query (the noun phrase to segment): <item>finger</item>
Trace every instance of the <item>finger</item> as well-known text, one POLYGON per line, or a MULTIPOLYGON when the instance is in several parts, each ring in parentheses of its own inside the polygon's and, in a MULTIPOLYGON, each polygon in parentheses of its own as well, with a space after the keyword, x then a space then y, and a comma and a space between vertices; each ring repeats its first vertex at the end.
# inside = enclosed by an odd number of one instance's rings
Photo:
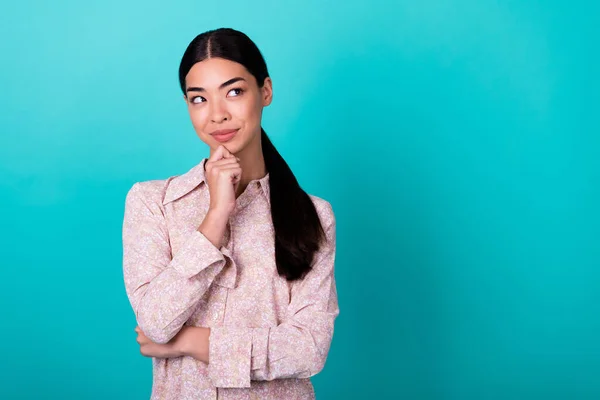
MULTIPOLYGON (((227 153, 229 154, 224 154, 223 160, 224 159, 231 159, 239 161, 241 160, 232 153, 227 153)), ((225 151, 227 151, 226 149, 225 151)))
POLYGON ((220 168, 220 171, 226 173, 231 177, 235 184, 241 177, 242 171, 241 167, 235 166, 227 166, 220 168))
POLYGON ((214 158, 217 160, 224 158, 235 158, 235 156, 223 145, 219 145, 219 146, 215 152, 215 153, 219 152, 218 156, 214 158))
POLYGON ((233 170, 241 172, 242 170, 241 166, 236 162, 237 163, 225 164, 219 167, 219 170, 222 171, 229 171, 233 170))
POLYGON ((233 159, 234 160, 240 161, 240 159, 231 153, 222 145, 220 145, 215 152, 211 155, 207 161, 206 166, 208 170, 209 166, 212 168, 212 165, 220 161, 225 160, 233 159))
POLYGON ((239 161, 235 158, 225 158, 220 160, 219 160, 212 163, 212 168, 218 167, 220 168, 225 166, 238 165, 239 165, 239 161))
POLYGON ((223 148, 223 157, 226 158, 230 158, 234 157, 232 153, 223 145, 221 145, 223 148))
POLYGON ((239 163, 237 160, 233 159, 224 159, 220 160, 215 162, 216 163, 211 163, 207 168, 207 173, 210 174, 219 174, 219 171, 223 169, 224 168, 236 167, 240 167, 239 163), (212 171, 215 170, 215 172, 212 171))
POLYGON ((223 145, 219 145, 213 154, 209 157, 208 162, 212 162, 217 161, 223 158, 224 158, 224 151, 226 151, 225 147, 223 145))

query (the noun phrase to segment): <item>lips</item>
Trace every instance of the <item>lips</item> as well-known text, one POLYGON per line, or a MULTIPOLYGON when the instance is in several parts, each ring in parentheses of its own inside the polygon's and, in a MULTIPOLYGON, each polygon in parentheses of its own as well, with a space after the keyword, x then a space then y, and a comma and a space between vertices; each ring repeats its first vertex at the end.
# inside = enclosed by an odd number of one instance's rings
POLYGON ((239 129, 228 129, 226 130, 222 130, 216 131, 210 134, 218 141, 221 142, 226 142, 232 139, 235 135, 239 129))

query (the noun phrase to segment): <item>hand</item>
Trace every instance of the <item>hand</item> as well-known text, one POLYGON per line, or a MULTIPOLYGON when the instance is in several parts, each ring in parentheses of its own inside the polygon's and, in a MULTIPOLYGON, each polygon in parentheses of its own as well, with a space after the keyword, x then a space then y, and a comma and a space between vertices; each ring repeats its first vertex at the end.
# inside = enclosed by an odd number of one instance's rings
POLYGON ((221 144, 206 163, 206 174, 210 197, 210 202, 209 209, 215 210, 223 213, 229 215, 235 207, 237 189, 241 180, 242 170, 239 163, 239 159, 232 154, 221 144))
POLYGON ((140 352, 143 356, 161 358, 171 358, 180 357, 184 355, 180 349, 181 347, 181 335, 178 333, 172 340, 165 344, 158 344, 151 341, 142 331, 137 325, 135 330, 138 334, 137 341, 140 346, 140 352))
POLYGON ((207 364, 209 361, 209 346, 211 329, 206 327, 186 326, 181 329, 181 340, 180 349, 183 355, 192 357, 207 364))

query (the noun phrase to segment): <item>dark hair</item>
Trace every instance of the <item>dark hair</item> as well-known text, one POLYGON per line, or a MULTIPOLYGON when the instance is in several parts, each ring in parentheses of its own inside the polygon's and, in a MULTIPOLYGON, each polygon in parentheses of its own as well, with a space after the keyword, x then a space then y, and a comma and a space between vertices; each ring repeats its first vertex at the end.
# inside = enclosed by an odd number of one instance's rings
MULTIPOLYGON (((275 258, 279 275, 290 281, 301 279, 310 271, 314 256, 325 236, 317 211, 310 197, 300 186, 295 176, 283 158, 276 149, 261 126, 261 144, 266 168, 269 175, 271 213, 275 234, 275 258)), ((181 89, 186 94, 186 76, 194 64, 209 58, 220 58, 236 62, 244 66, 255 78, 259 88, 263 87, 265 80, 269 75, 265 60, 255 43, 244 33, 230 28, 221 28, 204 32, 195 37, 188 46, 182 58, 179 69, 179 78, 181 89)))

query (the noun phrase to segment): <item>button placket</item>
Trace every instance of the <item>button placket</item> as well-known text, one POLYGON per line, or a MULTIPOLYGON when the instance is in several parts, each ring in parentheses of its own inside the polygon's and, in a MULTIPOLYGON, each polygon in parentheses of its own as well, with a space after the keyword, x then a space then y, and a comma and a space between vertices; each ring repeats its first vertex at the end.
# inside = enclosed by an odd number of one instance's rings
POLYGON ((232 214, 229 219, 227 223, 228 239, 227 246, 233 257, 234 245, 234 238, 233 229, 235 221, 235 218, 232 214))
MULTIPOLYGON (((232 258, 233 256, 233 224, 232 222, 234 219, 233 215, 230 215, 226 225, 226 237, 225 246, 229 251, 232 258)), ((229 294, 231 289, 228 287, 223 287, 224 291, 222 306, 222 309, 220 313, 220 323, 221 325, 225 323, 225 319, 227 310, 227 303, 229 298, 229 294)), ((233 267, 230 265, 226 265, 226 267, 233 267)))

